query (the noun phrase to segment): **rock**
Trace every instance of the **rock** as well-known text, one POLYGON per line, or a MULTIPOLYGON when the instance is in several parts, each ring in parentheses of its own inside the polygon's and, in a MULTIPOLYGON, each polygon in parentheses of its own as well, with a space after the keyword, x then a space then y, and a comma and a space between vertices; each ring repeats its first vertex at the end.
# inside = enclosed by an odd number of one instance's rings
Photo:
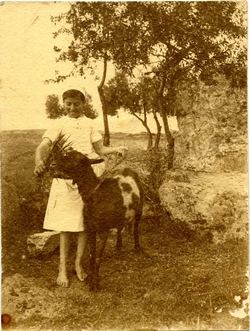
POLYGON ((155 217, 155 215, 154 204, 152 203, 146 202, 145 201, 143 205, 142 216, 144 218, 151 218, 155 217))
POLYGON ((44 255, 54 251, 59 245, 59 232, 53 231, 45 231, 47 232, 33 234, 28 237, 27 240, 27 248, 31 256, 36 256, 40 254, 44 254, 44 255))
POLYGON ((247 113, 247 90, 234 90, 230 89, 229 84, 226 80, 220 77, 216 86, 207 86, 202 83, 196 85, 190 86, 189 90, 179 91, 178 101, 180 105, 177 118, 178 122, 179 132, 175 134, 175 145, 174 168, 196 171, 217 172, 217 173, 234 171, 241 172, 248 172, 248 166, 247 113))
POLYGON ((231 89, 228 82, 222 77, 217 77, 218 85, 208 86, 201 82, 191 85, 184 89, 179 89, 177 99, 178 109, 177 116, 179 132, 174 135, 175 143, 174 168, 174 172, 167 172, 163 185, 159 188, 159 192, 162 205, 173 221, 182 222, 181 226, 187 226, 201 235, 211 234, 214 242, 222 242, 232 238, 247 238, 248 218, 248 180, 247 176, 248 166, 247 114, 247 90, 231 89))
POLYGON ((58 312, 64 309, 64 305, 61 301, 57 299, 53 292, 48 290, 49 289, 42 288, 36 285, 36 280, 32 278, 25 278, 20 274, 16 273, 16 274, 7 277, 3 280, 2 287, 2 314, 7 314, 12 317, 12 322, 17 323, 32 317, 37 316, 41 316, 45 318, 49 318, 58 317, 58 312))
POLYGON ((248 179, 247 174, 234 173, 234 174, 223 173, 217 174, 194 172, 181 172, 176 171, 167 173, 167 179, 161 187, 159 192, 162 205, 173 221, 180 222, 185 222, 192 230, 196 230, 201 235, 212 234, 213 241, 217 243, 222 242, 234 238, 247 238, 248 234, 248 186, 247 188, 248 179))

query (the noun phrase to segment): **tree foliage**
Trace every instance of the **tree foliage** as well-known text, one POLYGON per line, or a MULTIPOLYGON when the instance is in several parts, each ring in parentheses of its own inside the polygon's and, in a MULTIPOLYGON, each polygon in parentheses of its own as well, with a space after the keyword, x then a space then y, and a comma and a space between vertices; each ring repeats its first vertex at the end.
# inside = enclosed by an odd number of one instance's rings
MULTIPOLYGON (((101 60, 105 57, 108 61, 112 61, 117 67, 130 73, 139 65, 152 65, 153 62, 158 63, 158 73, 165 73, 169 82, 176 68, 180 67, 188 70, 189 74, 199 76, 208 83, 213 83, 213 73, 225 72, 235 86, 240 86, 243 82, 243 74, 246 67, 246 38, 246 26, 244 22, 244 8, 235 2, 225 1, 219 2, 193 1, 181 2, 80 2, 72 3, 69 12, 53 18, 54 23, 64 20, 70 28, 63 27, 54 35, 57 36, 61 33, 66 33, 72 35, 72 42, 65 51, 55 46, 55 51, 60 53, 58 60, 68 60, 73 62, 75 73, 83 75, 87 65, 93 64, 89 59, 101 60), (235 73, 239 74, 240 78, 237 83, 235 73)), ((64 76, 57 76, 58 81, 64 76)))
MULTIPOLYGON (((112 62, 116 68, 133 76, 134 70, 140 66, 151 72, 156 84, 158 109, 162 118, 165 132, 170 148, 174 147, 174 142, 168 126, 167 116, 176 112, 173 100, 176 94, 177 81, 186 78, 195 80, 199 79, 210 85, 216 84, 216 76, 223 73, 231 83, 231 87, 242 87, 246 85, 246 34, 245 13, 246 9, 243 4, 235 1, 158 1, 152 2, 144 1, 134 2, 80 2, 72 3, 69 11, 54 19, 55 22, 63 20, 68 24, 69 28, 62 28, 57 34, 66 33, 72 36, 72 40, 66 51, 55 47, 55 51, 59 52, 59 60, 70 60, 74 66, 72 74, 84 75, 87 67, 95 70, 95 61, 103 61, 103 74, 98 90, 102 103, 105 131, 108 131, 107 118, 107 104, 104 89, 108 63, 112 62)), ((58 76, 55 80, 59 81, 66 76, 58 76)))
POLYGON ((164 106, 164 95, 169 99, 165 106, 173 99, 175 81, 183 75, 202 80, 208 84, 216 84, 215 78, 218 73, 227 75, 233 87, 242 87, 246 81, 246 50, 244 43, 246 36, 246 28, 243 23, 243 18, 235 2, 202 2, 128 2, 123 16, 126 21, 125 27, 120 26, 126 39, 126 30, 130 27, 136 35, 135 40, 139 42, 135 45, 131 43, 129 47, 134 49, 134 53, 130 51, 125 54, 120 48, 119 52, 125 56, 115 57, 117 65, 121 70, 132 70, 140 61, 145 65, 155 65, 151 73, 158 78, 158 95, 159 107, 168 141, 171 146, 172 140, 166 116, 174 110, 164 106), (141 48, 141 40, 146 41, 141 48))
POLYGON ((85 102, 83 108, 83 114, 87 117, 93 119, 97 117, 98 115, 97 111, 94 108, 92 102, 92 98, 90 94, 89 95, 86 91, 84 92, 85 98, 85 102))
MULTIPOLYGON (((246 49, 242 43, 246 37, 246 27, 243 23, 243 18, 236 2, 180 2, 131 2, 127 3, 126 16, 129 16, 132 22, 130 22, 131 28, 138 24, 140 28, 136 38, 137 43, 147 37, 137 55, 141 60, 143 64, 148 64, 153 62, 158 63, 158 68, 159 72, 166 71, 168 80, 177 67, 187 68, 190 74, 198 76, 203 73, 203 77, 209 83, 213 83, 211 75, 208 73, 223 72, 225 64, 237 65, 244 68, 246 58, 244 54, 246 49)), ((129 62, 131 64, 130 68, 134 68, 134 60, 130 59, 131 54, 126 52, 125 57, 127 63, 123 65, 124 57, 117 63, 126 70, 129 62)), ((125 34, 126 29, 123 29, 123 33, 125 34)), ((134 33, 137 29, 133 29, 134 33)), ((137 54, 133 53, 133 57, 137 54)))
MULTIPOLYGON (((65 49, 55 46, 54 50, 59 54, 58 61, 71 61, 73 64, 73 70, 69 74, 76 74, 84 76, 87 69, 95 70, 96 66, 96 61, 102 61, 104 57, 110 60, 110 56, 108 51, 110 46, 110 40, 112 36, 112 16, 114 19, 116 4, 110 3, 82 2, 75 2, 70 5, 70 9, 68 12, 52 18, 55 23, 63 21, 69 28, 65 27, 61 28, 58 32, 54 33, 54 37, 58 37, 61 33, 71 35, 72 39, 69 45, 65 49), (108 29, 108 25, 110 22, 110 29, 108 29)), ((57 75, 56 82, 64 79, 68 76, 63 76, 57 75)))
POLYGON ((65 113, 64 108, 60 105, 58 96, 54 94, 52 94, 47 96, 45 104, 47 117, 51 119, 54 119, 59 118, 65 115, 65 113))

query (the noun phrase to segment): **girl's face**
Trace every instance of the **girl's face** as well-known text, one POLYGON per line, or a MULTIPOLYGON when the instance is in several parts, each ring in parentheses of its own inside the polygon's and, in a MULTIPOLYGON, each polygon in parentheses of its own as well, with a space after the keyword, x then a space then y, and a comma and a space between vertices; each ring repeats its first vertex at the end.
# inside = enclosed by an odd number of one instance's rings
POLYGON ((76 97, 72 98, 66 98, 63 103, 64 107, 65 110, 68 116, 72 118, 77 118, 83 115, 83 107, 84 103, 83 102, 80 98, 76 97))

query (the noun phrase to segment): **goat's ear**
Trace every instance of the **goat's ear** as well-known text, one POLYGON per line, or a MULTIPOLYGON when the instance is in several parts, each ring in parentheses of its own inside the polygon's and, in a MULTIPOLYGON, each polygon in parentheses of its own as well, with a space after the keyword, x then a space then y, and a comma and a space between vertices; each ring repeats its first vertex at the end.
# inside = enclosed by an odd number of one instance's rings
POLYGON ((103 162, 105 160, 102 158, 100 159, 90 159, 90 163, 93 164, 98 164, 103 162))

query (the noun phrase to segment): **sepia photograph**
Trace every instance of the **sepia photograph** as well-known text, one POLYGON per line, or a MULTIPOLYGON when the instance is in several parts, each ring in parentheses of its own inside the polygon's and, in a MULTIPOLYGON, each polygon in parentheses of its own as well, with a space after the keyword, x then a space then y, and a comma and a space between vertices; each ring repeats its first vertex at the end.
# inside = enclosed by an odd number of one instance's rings
POLYGON ((249 330, 248 134, 247 85, 247 48, 248 14, 247 1, 27 1, 1 1, 0 6, 1 73, 0 78, 1 128, 1 311, 2 330, 19 331, 120 331, 211 330, 249 330))

